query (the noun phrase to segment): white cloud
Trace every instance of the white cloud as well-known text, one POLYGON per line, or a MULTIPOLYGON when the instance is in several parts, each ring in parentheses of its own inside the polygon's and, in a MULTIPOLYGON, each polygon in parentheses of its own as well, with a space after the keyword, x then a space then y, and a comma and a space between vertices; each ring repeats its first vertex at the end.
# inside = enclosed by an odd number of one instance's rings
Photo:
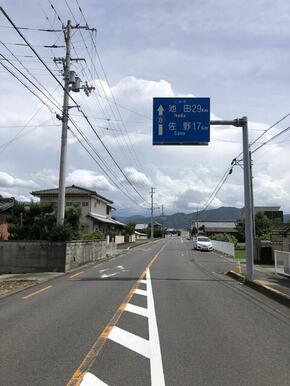
POLYGON ((7 173, 3 172, 0 172, 0 187, 25 187, 32 188, 36 186, 35 182, 31 180, 24 180, 20 178, 16 178, 7 173))
POLYGON ((67 185, 75 184, 76 185, 85 187, 90 189, 94 189, 98 191, 100 190, 113 192, 117 189, 107 180, 107 178, 92 171, 88 170, 80 169, 78 169, 68 174, 67 179, 67 185))
POLYGON ((138 187, 143 187, 141 188, 153 186, 152 185, 152 183, 148 177, 143 173, 139 171, 132 167, 128 167, 124 169, 125 174, 132 183, 138 187))

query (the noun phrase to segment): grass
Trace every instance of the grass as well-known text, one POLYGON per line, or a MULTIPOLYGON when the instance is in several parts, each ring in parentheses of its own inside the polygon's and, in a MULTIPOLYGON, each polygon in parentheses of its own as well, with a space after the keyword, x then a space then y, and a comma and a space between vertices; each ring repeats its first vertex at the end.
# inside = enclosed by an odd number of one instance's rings
POLYGON ((246 251, 244 250, 235 250, 235 259, 242 260, 246 258, 246 251))

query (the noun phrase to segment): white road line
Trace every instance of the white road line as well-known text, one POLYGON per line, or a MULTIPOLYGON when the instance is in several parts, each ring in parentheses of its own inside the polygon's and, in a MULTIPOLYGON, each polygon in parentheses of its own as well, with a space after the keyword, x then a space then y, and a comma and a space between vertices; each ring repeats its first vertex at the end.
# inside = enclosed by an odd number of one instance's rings
POLYGON ((116 326, 114 326, 111 331, 108 337, 111 340, 131 350, 136 352, 145 357, 149 358, 150 354, 149 349, 149 344, 148 340, 133 334, 116 326))
POLYGON ((147 291, 139 289, 136 289, 135 292, 135 294, 144 295, 142 296, 147 296, 147 291))
POLYGON ((125 308, 125 311, 131 312, 145 317, 148 317, 148 310, 145 308, 128 303, 125 308))
POLYGON ((116 272, 116 273, 109 274, 105 274, 101 275, 101 278, 106 278, 118 275, 120 272, 116 272))
POLYGON ((165 386, 165 384, 163 368, 161 352, 159 338, 157 322, 155 312, 153 293, 152 289, 151 278, 149 268, 146 274, 147 281, 148 299, 147 298, 148 306, 148 315, 149 333, 150 355, 151 386, 165 386))
POLYGON ((87 372, 83 378, 83 379, 80 384, 80 386, 108 386, 108 385, 92 374, 88 372, 87 372))
POLYGON ((147 281, 145 280, 141 280, 140 283, 147 284, 147 281))
POLYGON ((107 269, 103 269, 99 270, 99 273, 102 273, 106 271, 110 270, 110 268, 105 268, 107 269))

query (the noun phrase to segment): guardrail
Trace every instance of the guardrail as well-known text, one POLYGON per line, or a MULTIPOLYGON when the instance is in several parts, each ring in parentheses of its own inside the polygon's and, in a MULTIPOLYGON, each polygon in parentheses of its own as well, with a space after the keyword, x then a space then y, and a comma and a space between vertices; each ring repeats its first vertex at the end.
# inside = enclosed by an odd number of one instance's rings
POLYGON ((275 271, 275 275, 276 274, 280 272, 287 273, 285 274, 290 275, 290 252, 289 252, 274 250, 275 271))
POLYGON ((235 247, 234 243, 218 241, 216 240, 211 240, 212 244, 214 249, 220 252, 224 253, 233 257, 234 259, 235 253, 235 247))

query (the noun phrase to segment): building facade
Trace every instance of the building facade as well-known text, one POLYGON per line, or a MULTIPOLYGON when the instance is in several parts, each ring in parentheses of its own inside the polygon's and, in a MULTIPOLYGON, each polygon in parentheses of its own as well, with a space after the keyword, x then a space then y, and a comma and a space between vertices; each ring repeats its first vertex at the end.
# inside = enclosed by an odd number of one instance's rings
MULTIPOLYGON (((80 221, 83 229, 83 233, 90 234, 99 229, 105 235, 109 233, 121 234, 122 230, 126 225, 116 220, 112 216, 112 211, 115 209, 112 201, 100 195, 95 191, 74 185, 66 187, 65 196, 65 203, 66 207, 77 206, 81 207, 81 216, 80 221)), ((53 189, 49 189, 31 192, 32 195, 39 198, 41 204, 51 204, 57 209, 58 193, 58 188, 53 189)))

